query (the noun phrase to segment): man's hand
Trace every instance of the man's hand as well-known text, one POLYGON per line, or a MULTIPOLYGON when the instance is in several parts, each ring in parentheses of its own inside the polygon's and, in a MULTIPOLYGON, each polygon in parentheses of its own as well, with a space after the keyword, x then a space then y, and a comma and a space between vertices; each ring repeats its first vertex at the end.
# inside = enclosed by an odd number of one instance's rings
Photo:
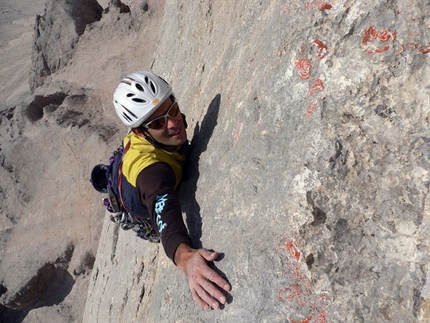
POLYGON ((174 256, 176 265, 185 273, 194 300, 198 305, 204 309, 217 309, 226 302, 226 297, 221 290, 230 291, 230 284, 215 271, 209 267, 208 262, 214 261, 219 255, 219 253, 209 251, 205 249, 194 249, 186 243, 181 243, 178 247, 174 256))

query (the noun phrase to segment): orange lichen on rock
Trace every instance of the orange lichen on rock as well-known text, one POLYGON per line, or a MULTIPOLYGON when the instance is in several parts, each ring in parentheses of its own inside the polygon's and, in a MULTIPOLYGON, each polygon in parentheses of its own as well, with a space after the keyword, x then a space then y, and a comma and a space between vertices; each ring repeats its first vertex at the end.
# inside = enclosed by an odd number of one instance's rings
POLYGON ((314 40, 313 43, 317 47, 318 51, 317 56, 319 59, 323 59, 327 54, 327 47, 322 41, 318 40, 314 40))
POLYGON ((392 32, 388 29, 380 30, 382 31, 377 31, 374 26, 370 25, 364 32, 365 34, 363 38, 362 43, 363 45, 367 45, 368 42, 371 42, 375 40, 379 40, 381 42, 386 42, 390 40, 391 38, 391 42, 395 40, 396 38, 396 33, 392 32))
POLYGON ((322 91, 324 89, 324 85, 322 81, 320 79, 316 79, 311 86, 310 90, 309 91, 309 96, 310 96, 322 91))
POLYGON ((296 62, 295 66, 298 72, 299 76, 302 80, 306 80, 309 79, 311 72, 312 65, 308 59, 304 58, 296 62))
POLYGON ((330 4, 321 2, 318 4, 318 8, 323 11, 324 10, 329 10, 333 7, 330 4))

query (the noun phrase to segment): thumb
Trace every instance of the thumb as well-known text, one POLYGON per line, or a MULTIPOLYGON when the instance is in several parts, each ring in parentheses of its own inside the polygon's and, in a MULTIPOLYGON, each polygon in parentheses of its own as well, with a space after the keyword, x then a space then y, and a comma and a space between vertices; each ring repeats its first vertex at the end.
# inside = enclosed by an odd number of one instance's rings
POLYGON ((215 260, 219 257, 219 253, 215 251, 211 251, 201 248, 203 249, 199 249, 199 253, 202 255, 205 260, 210 262, 215 260))

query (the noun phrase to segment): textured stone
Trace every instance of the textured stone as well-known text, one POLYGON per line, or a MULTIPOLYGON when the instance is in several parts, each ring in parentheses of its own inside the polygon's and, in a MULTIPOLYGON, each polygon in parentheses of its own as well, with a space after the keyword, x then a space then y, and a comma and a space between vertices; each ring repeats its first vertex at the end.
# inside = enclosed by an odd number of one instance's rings
POLYGON ((429 322, 430 283, 428 279, 430 238, 429 155, 430 74, 428 61, 429 3, 405 1, 370 2, 274 1, 170 1, 162 2, 123 1, 131 10, 127 15, 112 9, 82 34, 69 64, 56 72, 23 105, 2 109, 1 184, 1 194, 23 204, 19 209, 0 201, 8 217, 2 220, 1 288, 2 300, 16 300, 17 294, 45 264, 60 266, 56 261, 67 249, 69 240, 76 247, 66 269, 74 278, 73 287, 53 304, 40 297, 46 306, 29 305, 25 320, 33 323, 49 316, 54 321, 123 322, 429 322), (124 132, 107 133, 100 129, 120 129, 111 106, 111 94, 119 78, 135 70, 150 68, 171 83, 189 123, 188 134, 193 143, 194 174, 180 189, 184 217, 196 246, 216 249, 225 256, 213 265, 232 283, 228 304, 221 310, 204 312, 193 302, 184 276, 166 257, 160 246, 138 240, 132 232, 121 231, 105 216, 102 229, 98 225, 104 211, 93 202, 100 197, 85 185, 91 164, 109 157, 124 132), (37 188, 21 160, 37 155, 39 141, 55 142, 52 131, 60 133, 65 147, 82 148, 81 156, 52 149, 50 159, 39 156, 32 162, 47 174, 59 174, 59 166, 46 169, 49 159, 68 164, 73 171, 59 177, 45 176, 37 188), (61 231, 48 216, 39 221, 50 222, 45 236, 65 243, 53 251, 43 243, 49 238, 34 241, 34 248, 19 248, 24 232, 43 232, 31 210, 53 210, 52 201, 61 201, 64 211, 61 220, 72 229, 61 231), (66 198, 71 176, 75 176, 79 192, 88 198, 83 201, 66 198), (59 92, 67 95, 58 106, 43 106, 59 92), (44 253, 25 262, 17 255, 27 256, 43 244, 44 253), (31 106, 36 118, 19 115, 31 106), (6 271, 18 264, 25 274, 6 271), (82 234, 90 224, 93 237, 82 234), (75 213, 80 221, 68 221, 75 213), (51 199, 38 191, 51 192, 51 199), (48 190, 48 180, 56 186, 48 190), (158 44, 153 55, 151 44, 158 44), (70 212, 78 206, 86 209, 70 212))
POLYGON ((30 83, 31 91, 43 84, 45 78, 65 66, 69 62, 75 51, 75 47, 80 37, 84 32, 87 25, 100 20, 102 12, 102 8, 96 0, 51 0, 46 3, 45 13, 36 17, 33 45, 32 59, 33 63, 32 76, 30 83))
MULTIPOLYGON (((90 34, 91 26, 81 36, 67 65, 56 71, 31 93, 28 84, 30 53, 25 60, 9 60, 10 65, 17 68, 5 68, 1 84, 2 96, 9 99, 0 103, 0 225, 0 322, 82 322, 88 288, 95 259, 104 213, 99 194, 93 190, 88 177, 93 166, 105 160, 117 146, 124 132, 119 130, 117 117, 111 107, 112 89, 122 72, 119 57, 130 61, 130 54, 150 63, 155 42, 149 35, 158 33, 157 25, 163 10, 156 11, 158 0, 155 4, 148 2, 147 14, 141 16, 141 9, 135 5, 129 7, 138 8, 133 15, 125 15, 115 10, 103 15, 103 21, 92 23, 95 28, 90 34), (110 44, 113 37, 121 38, 130 31, 130 26, 134 23, 146 40, 144 49, 140 44, 133 44, 136 40, 133 34, 125 38, 135 49, 131 54, 126 46, 107 50, 102 44, 110 44), (16 75, 21 70, 26 71, 25 85, 16 75), (102 75, 100 71, 111 67, 115 69, 102 75), (8 88, 21 89, 13 93, 5 93, 8 88), (70 247, 74 249, 70 257, 64 257, 70 247)), ((22 48, 31 47, 31 37, 23 38, 21 34, 31 33, 34 16, 27 21, 18 23, 29 27, 27 31, 12 26, 27 17, 23 3, 10 3, 16 11, 15 19, 6 10, 8 20, 0 19, 2 34, 14 40, 6 41, 2 37, 2 53, 21 52, 22 48)), ((61 15, 45 14, 53 18, 52 25, 59 28, 69 26, 59 22, 61 15)), ((28 4, 32 15, 37 5, 43 13, 43 3, 32 2, 28 4)), ((59 51, 62 43, 57 43, 59 51)), ((141 67, 141 61, 135 61, 141 67)), ((8 58, 9 54, 1 57, 8 58)))
POLYGON ((137 318, 148 317, 148 321, 215 321, 327 321, 344 322, 425 321, 425 300, 421 295, 428 267, 428 222, 422 222, 427 215, 428 177, 429 69, 427 62, 427 7, 395 2, 388 4, 340 3, 321 9, 321 3, 311 2, 306 5, 292 2, 264 4, 258 1, 229 3, 213 2, 194 4, 182 2, 166 4, 164 25, 155 56, 154 70, 165 75, 172 83, 193 128, 210 114, 209 104, 219 95, 216 119, 206 123, 210 130, 198 132, 208 144, 198 157, 198 177, 184 186, 185 212, 194 235, 206 247, 225 252, 225 258, 218 265, 232 283, 232 303, 223 311, 207 314, 190 310, 178 288, 186 290, 180 273, 156 284, 146 312, 137 318), (164 298, 169 307, 158 306, 164 298), (170 50, 176 54, 173 62, 170 50))

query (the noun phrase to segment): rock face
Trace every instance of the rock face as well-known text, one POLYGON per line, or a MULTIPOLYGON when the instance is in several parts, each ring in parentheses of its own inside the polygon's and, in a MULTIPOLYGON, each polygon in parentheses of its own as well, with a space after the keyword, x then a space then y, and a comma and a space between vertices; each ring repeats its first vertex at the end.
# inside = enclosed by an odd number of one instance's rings
MULTIPOLYGON (((132 28, 132 21, 147 39, 146 46, 136 49, 132 54, 147 62, 151 62, 162 9, 157 9, 161 4, 148 2, 148 7, 129 6, 136 9, 134 15, 122 14, 117 6, 105 3, 110 9, 103 17, 89 39, 86 32, 81 35, 75 49, 66 66, 62 66, 31 93, 29 88, 24 92, 28 82, 15 84, 23 89, 16 93, 1 93, 7 99, 0 104, 0 197, 0 253, 0 322, 82 322, 87 291, 104 217, 104 209, 100 202, 101 196, 93 190, 89 181, 89 175, 93 166, 105 160, 118 145, 123 134, 111 108, 112 90, 122 72, 123 60, 130 60, 129 49, 135 47, 125 35, 132 28), (123 38, 130 42, 130 46, 109 51, 101 45, 109 43, 112 37, 123 38), (111 61, 115 69, 102 75, 99 71, 108 67, 111 61), (81 67, 67 69, 75 64, 81 67)), ((4 71, 2 88, 15 88, 11 82, 16 81, 14 73, 27 65, 27 60, 20 65, 12 60, 12 64, 19 65, 16 70, 4 71)), ((19 38, 5 42, 4 52, 17 51, 30 45, 19 38)), ((24 19, 25 10, 19 7, 16 19, 24 19)), ((133 68, 144 68, 140 59, 133 68)), ((52 25, 63 26, 59 21, 55 18, 52 25)), ((62 33, 47 28, 46 33, 62 33)), ((64 19, 64 29, 67 25, 70 20, 64 19)), ((28 4, 32 7, 38 5, 34 1, 28 4)), ((45 15, 57 17, 58 12, 45 15)), ((50 39, 44 33, 41 38, 50 39)), ((18 24, 17 20, 12 20, 12 24, 18 24)), ((55 5, 48 4, 49 9, 55 5)), ((40 7, 43 13, 43 2, 40 7)))
POLYGON ((29 87, 33 90, 42 85, 45 78, 63 67, 67 65, 74 53, 76 45, 80 37, 84 32, 87 25, 100 20, 103 9, 96 0, 58 0, 47 2, 44 15, 37 15, 34 30, 34 34, 32 58, 32 76, 29 87))
POLYGON ((373 2, 271 1, 169 1, 111 2, 99 21, 92 24, 80 37, 70 61, 54 73, 21 105, 4 107, 2 114, 1 170, 2 224, 0 269, 3 312, 18 321, 39 322, 41 317, 64 322, 429 322, 430 312, 429 254, 430 242, 429 150, 430 86, 429 3, 406 1, 373 2), (193 303, 184 275, 169 261, 159 245, 147 243, 118 228, 106 216, 101 228, 103 209, 95 203, 99 197, 87 183, 91 166, 108 158, 125 132, 115 117, 110 98, 119 78, 133 71, 150 68, 171 83, 189 123, 188 133, 194 147, 192 159, 195 172, 180 190, 184 216, 195 244, 225 253, 223 259, 213 265, 232 283, 229 303, 222 310, 205 312, 193 303), (32 170, 45 174, 36 183, 28 164, 32 156, 32 170), (48 148, 61 138, 61 149, 48 148), (45 147, 51 154, 39 154, 45 147))

